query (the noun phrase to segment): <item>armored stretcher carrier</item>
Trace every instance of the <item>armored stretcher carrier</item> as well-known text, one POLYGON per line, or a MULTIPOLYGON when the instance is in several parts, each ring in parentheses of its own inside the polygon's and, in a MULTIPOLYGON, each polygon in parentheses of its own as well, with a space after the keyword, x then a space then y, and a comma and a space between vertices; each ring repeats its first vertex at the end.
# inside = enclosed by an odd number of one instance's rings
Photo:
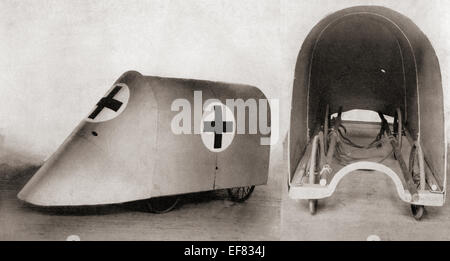
POLYGON ((342 10, 326 17, 315 26, 304 41, 297 60, 293 90, 288 148, 289 154, 289 196, 294 199, 308 199, 311 213, 316 213, 317 200, 332 196, 340 181, 348 174, 356 170, 366 170, 384 173, 392 179, 400 199, 411 205, 412 214, 419 220, 424 212, 424 206, 442 206, 445 202, 447 158, 447 143, 445 135, 443 93, 438 59, 430 42, 421 30, 408 18, 387 8, 372 6, 360 6, 342 10), (379 121, 374 123, 342 121, 342 113, 355 109, 375 111, 379 116, 379 121), (388 116, 394 120, 388 123, 388 116))
MULTIPOLYGON (((195 109, 185 111, 191 119, 199 118, 199 122, 194 120, 182 123, 190 130, 203 127, 224 126, 219 134, 215 129, 211 134, 215 150, 211 150, 206 146, 202 133, 174 133, 171 125, 180 112, 173 109, 173 102, 181 98, 185 105, 194 104, 195 92, 201 92, 204 100, 215 99, 220 106, 228 108, 225 104, 227 99, 265 99, 264 94, 256 87, 245 85, 186 79, 167 78, 142 75, 134 70, 123 74, 113 85, 50 158, 43 165, 19 193, 18 198, 34 205, 45 206, 80 206, 119 203, 141 200, 150 211, 158 213, 166 212, 174 208, 181 194, 222 189, 226 189, 232 201, 242 202, 249 198, 256 185, 262 185, 267 183, 269 168, 270 146, 261 145, 260 138, 271 136, 260 132, 236 134, 232 139, 228 139, 227 150, 221 150, 225 136, 236 128, 219 115, 206 122, 201 119, 203 104, 200 104, 200 116, 195 116, 195 109)), ((236 119, 238 110, 229 111, 236 119)), ((270 112, 268 112, 268 123, 270 128, 270 112)))

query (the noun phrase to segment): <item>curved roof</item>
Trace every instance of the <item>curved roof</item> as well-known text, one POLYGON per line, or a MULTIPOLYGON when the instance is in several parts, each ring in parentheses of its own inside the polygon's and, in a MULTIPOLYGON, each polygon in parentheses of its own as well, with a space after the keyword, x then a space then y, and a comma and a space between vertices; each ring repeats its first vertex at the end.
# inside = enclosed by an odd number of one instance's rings
POLYGON ((425 35, 410 19, 395 11, 379 6, 357 6, 338 11, 324 18, 312 29, 303 43, 296 64, 291 114, 290 149, 290 172, 294 171, 308 138, 324 111, 325 105, 329 104, 331 113, 337 112, 339 107, 343 105, 343 111, 354 109, 365 109, 377 111, 393 116, 396 108, 401 108, 406 122, 406 127, 414 139, 420 140, 432 169, 441 177, 441 182, 445 184, 446 160, 446 146, 444 118, 443 93, 438 59, 430 42, 425 35))

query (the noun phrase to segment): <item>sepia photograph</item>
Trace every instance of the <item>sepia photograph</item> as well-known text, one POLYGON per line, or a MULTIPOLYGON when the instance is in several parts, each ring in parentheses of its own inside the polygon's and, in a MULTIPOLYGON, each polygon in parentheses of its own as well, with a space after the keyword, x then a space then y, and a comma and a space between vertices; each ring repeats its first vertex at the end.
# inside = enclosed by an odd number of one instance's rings
POLYGON ((0 73, 3 85, 0 89, 0 241, 189 241, 179 252, 185 256, 266 256, 266 241, 450 241, 450 208, 446 202, 450 92, 448 86, 450 79, 450 2, 443 0, 316 0, 231 0, 95 0, 0 0, 0 73), (199 241, 225 241, 234 243, 225 249, 195 245, 199 241))

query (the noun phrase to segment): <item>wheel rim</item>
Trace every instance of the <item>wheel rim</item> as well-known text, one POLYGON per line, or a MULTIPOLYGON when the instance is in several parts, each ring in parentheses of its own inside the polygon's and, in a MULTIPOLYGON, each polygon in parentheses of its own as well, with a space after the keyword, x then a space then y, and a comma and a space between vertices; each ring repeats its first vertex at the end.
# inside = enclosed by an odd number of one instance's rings
POLYGON ((146 200, 146 203, 148 208, 151 212, 160 214, 162 213, 166 213, 174 209, 177 204, 179 200, 179 197, 175 196, 170 196, 168 197, 161 197, 153 198, 146 200))
POLYGON ((255 186, 248 186, 246 187, 242 187, 232 188, 228 189, 228 192, 232 200, 240 202, 246 200, 250 196, 253 191, 255 186))
POLYGON ((422 217, 424 213, 424 206, 418 205, 411 205, 411 210, 413 215, 416 220, 420 220, 422 217))

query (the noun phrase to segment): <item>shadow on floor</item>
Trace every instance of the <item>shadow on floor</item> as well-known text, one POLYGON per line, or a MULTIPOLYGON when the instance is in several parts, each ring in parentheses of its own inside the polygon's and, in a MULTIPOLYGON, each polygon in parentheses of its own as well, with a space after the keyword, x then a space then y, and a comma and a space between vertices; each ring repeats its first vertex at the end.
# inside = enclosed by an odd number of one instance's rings
MULTIPOLYGON (((57 215, 64 216, 68 215, 72 216, 105 215, 131 211, 144 212, 148 212, 143 200, 138 201, 135 201, 117 204, 98 205, 90 206, 68 206, 46 207, 32 205, 25 202, 20 202, 21 206, 19 206, 25 210, 29 210, 38 212, 49 215, 57 215)), ((13 167, 4 163, 0 165, 0 178, 1 198, 6 199, 13 199, 22 188, 40 167, 40 165, 24 165, 13 167)), ((202 204, 214 201, 227 199, 228 197, 226 190, 217 190, 215 191, 209 191, 180 195, 180 200, 173 211, 183 207, 183 205, 194 204, 202 204)))

